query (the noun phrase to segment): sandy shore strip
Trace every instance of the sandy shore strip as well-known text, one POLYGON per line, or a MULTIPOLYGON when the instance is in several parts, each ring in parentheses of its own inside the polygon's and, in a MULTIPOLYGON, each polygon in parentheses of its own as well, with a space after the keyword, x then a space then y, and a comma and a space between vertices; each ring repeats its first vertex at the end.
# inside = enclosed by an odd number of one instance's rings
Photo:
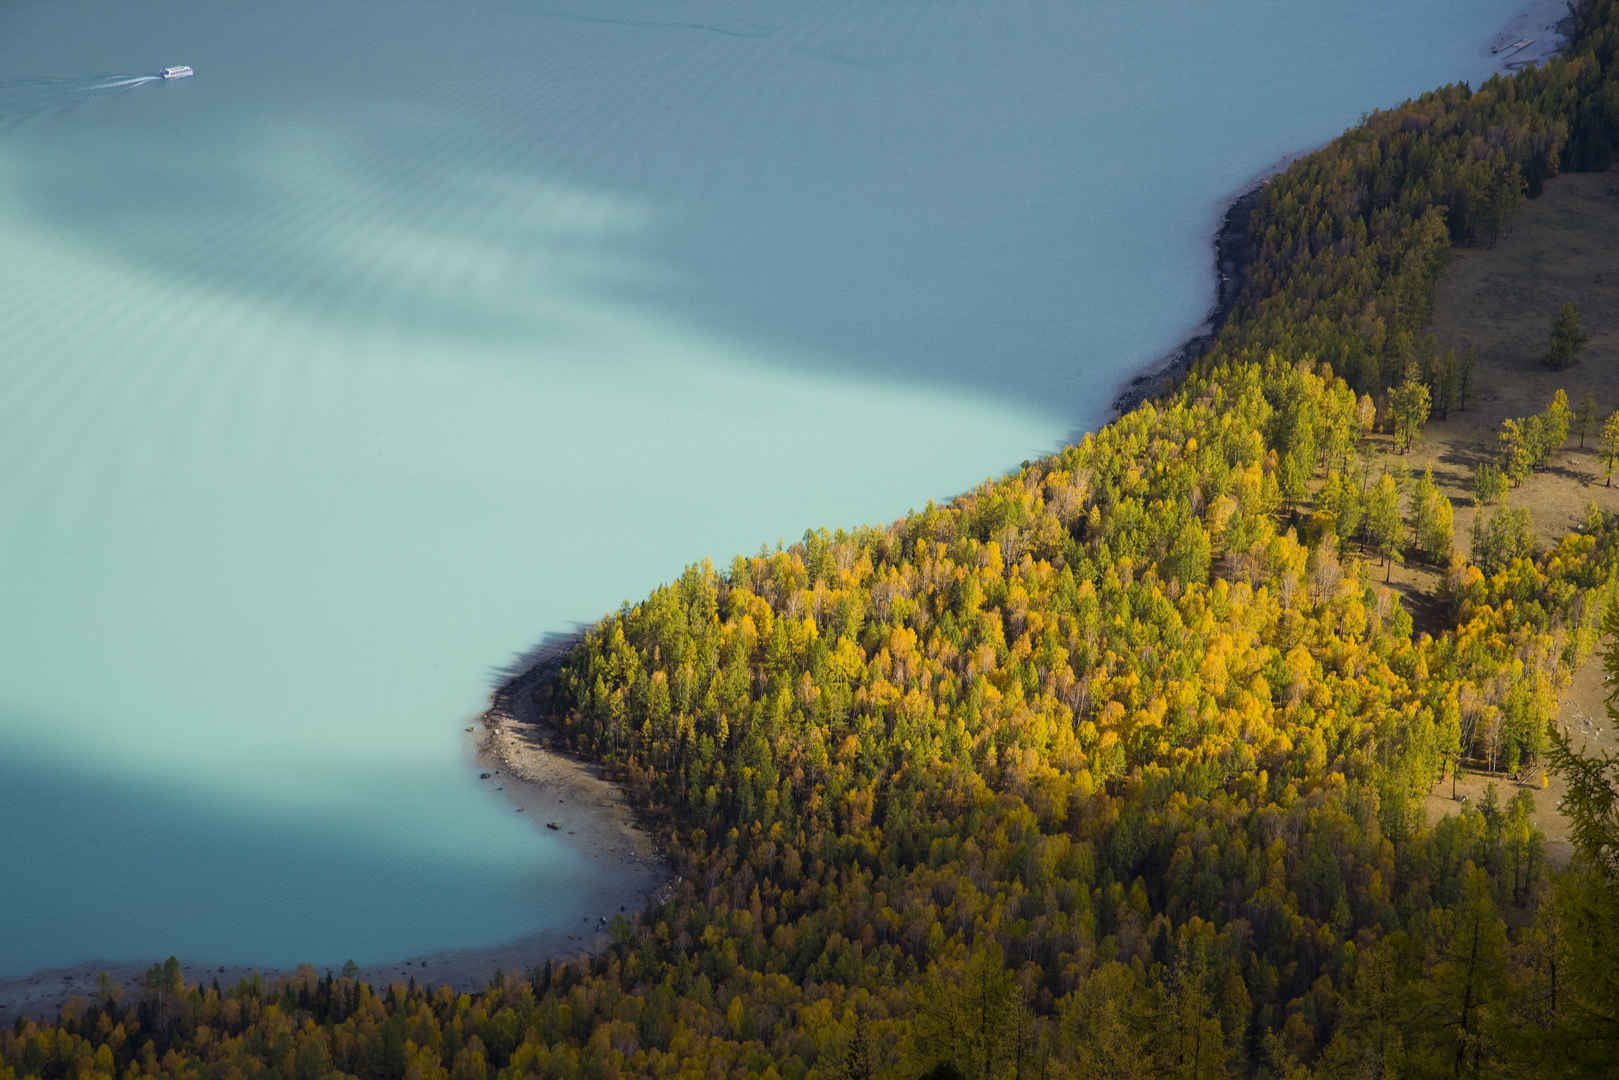
MULTIPOLYGON (((477 723, 465 729, 469 753, 495 798, 505 798, 539 830, 573 847, 593 864, 595 872, 580 905, 586 913, 570 925, 555 927, 497 946, 428 952, 360 968, 357 977, 377 988, 409 982, 472 991, 486 987, 497 972, 528 972, 540 966, 598 952, 608 944, 607 926, 615 915, 634 916, 649 904, 666 898, 673 874, 654 848, 653 838, 637 821, 618 786, 603 777, 592 765, 553 751, 525 693, 502 692, 477 723)), ((130 997, 138 994, 150 961, 141 964, 90 962, 0 980, 0 1024, 10 1024, 18 1017, 53 1018, 70 997, 96 998, 103 972, 130 997)), ((187 984, 216 982, 225 990, 256 973, 269 984, 294 970, 188 962, 181 965, 187 984)), ((315 965, 317 973, 338 972, 344 961, 315 965)))
POLYGON ((607 914, 640 912, 650 898, 661 896, 673 875, 651 836, 626 801, 623 789, 603 774, 597 765, 559 751, 526 688, 536 674, 532 672, 497 693, 495 704, 481 716, 481 732, 472 727, 467 734, 478 737, 477 758, 483 768, 480 777, 512 802, 516 812, 528 814, 534 826, 557 836, 598 865, 602 887, 599 894, 611 903, 591 903, 591 908, 607 914))

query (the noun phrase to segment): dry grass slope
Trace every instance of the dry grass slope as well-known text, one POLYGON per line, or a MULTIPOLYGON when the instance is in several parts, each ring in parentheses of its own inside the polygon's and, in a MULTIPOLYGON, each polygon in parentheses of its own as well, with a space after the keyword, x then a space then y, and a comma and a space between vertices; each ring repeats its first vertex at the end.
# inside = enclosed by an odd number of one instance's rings
MULTIPOLYGON (((1566 390, 1573 404, 1588 390, 1596 397, 1599 419, 1619 407, 1619 171, 1615 172, 1560 176, 1514 218, 1510 232, 1492 249, 1458 250, 1437 291, 1432 329, 1444 348, 1475 349, 1478 358, 1468 410, 1430 424, 1405 462, 1416 472, 1429 465, 1455 507, 1457 545, 1465 547, 1475 512, 1468 489, 1474 465, 1493 456, 1500 422, 1542 410, 1558 388, 1566 390), (1589 340, 1580 364, 1567 371, 1551 372, 1541 365, 1554 315, 1565 301, 1577 304, 1589 340)), ((1530 509, 1541 537, 1549 541, 1573 528, 1588 503, 1619 513, 1619 486, 1605 487, 1594 430, 1581 451, 1575 437, 1550 465, 1508 495, 1508 504, 1530 509)), ((1612 752, 1619 743, 1606 714, 1606 691, 1599 659, 1592 659, 1575 677, 1561 703, 1559 721, 1577 744, 1612 752)), ((1567 823, 1556 810, 1563 786, 1556 779, 1544 791, 1535 784, 1535 820, 1548 837, 1548 853, 1560 862, 1568 858, 1567 823)), ((1417 608, 1438 584, 1438 574, 1426 567, 1397 568, 1393 579, 1417 608)), ((1450 782, 1436 786, 1427 806, 1430 819, 1455 809, 1450 782)), ((1480 799, 1489 779, 1467 774, 1456 785, 1456 794, 1480 799)), ((1496 781, 1503 802, 1518 790, 1511 781, 1496 781)))
MULTIPOLYGON (((1468 485, 1474 466, 1493 452, 1501 420, 1541 411, 1558 388, 1566 389, 1572 404, 1587 390, 1595 394, 1600 416, 1619 408, 1619 172, 1565 175, 1549 184, 1541 198, 1528 203, 1514 220, 1511 231, 1492 249, 1459 250, 1437 291, 1433 330, 1444 348, 1475 349, 1479 360, 1468 410, 1430 425, 1412 460, 1414 469, 1428 463, 1458 506, 1456 535, 1466 537, 1472 517, 1468 485), (1589 341, 1579 365, 1555 373, 1541 365, 1554 315, 1565 301, 1577 304, 1589 341)), ((1594 431, 1582 453, 1575 439, 1550 467, 1510 494, 1509 503, 1529 508, 1544 539, 1565 534, 1593 499, 1605 509, 1619 510, 1619 489, 1603 489, 1594 431)))

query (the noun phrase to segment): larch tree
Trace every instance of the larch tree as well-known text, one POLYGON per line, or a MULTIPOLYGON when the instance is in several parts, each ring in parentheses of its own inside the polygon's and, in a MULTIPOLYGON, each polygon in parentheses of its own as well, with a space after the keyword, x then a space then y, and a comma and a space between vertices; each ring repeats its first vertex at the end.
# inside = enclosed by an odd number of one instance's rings
POLYGON ((1553 370, 1565 370, 1578 362, 1580 352, 1587 342, 1587 337, 1581 326, 1578 309, 1573 303, 1565 303, 1561 307, 1552 327, 1548 349, 1543 359, 1545 366, 1553 370))
POLYGON ((1407 367, 1401 383, 1389 392, 1389 406, 1392 431, 1396 452, 1404 454, 1414 444, 1429 416, 1431 408, 1431 397, 1429 389, 1421 380, 1415 363, 1411 362, 1407 367))
POLYGON ((1362 521, 1362 498, 1355 484, 1336 470, 1328 474, 1327 480, 1318 497, 1317 504, 1321 511, 1331 518, 1332 529, 1344 544, 1351 542, 1359 533, 1362 521))
POLYGON ((1552 400, 1544 412, 1544 443, 1543 452, 1546 457, 1563 449, 1567 441, 1573 420, 1573 413, 1570 407, 1567 393, 1560 388, 1555 392, 1552 400))
POLYGON ((1457 392, 1459 409, 1466 411, 1469 393, 1472 387, 1472 377, 1477 365, 1477 357, 1475 349, 1470 345, 1459 361, 1457 392))
POLYGON ((1353 970, 1353 981, 1347 993, 1337 1031, 1319 1061, 1315 1075, 1323 1080, 1351 1080, 1362 1077, 1392 1077, 1406 1075, 1410 1067, 1408 1044, 1414 1009, 1412 969, 1420 965, 1414 961, 1415 948, 1403 932, 1395 932, 1375 945, 1358 952, 1353 970))
POLYGON ((1592 392, 1587 389, 1581 396, 1575 412, 1575 425, 1579 439, 1579 448, 1584 450, 1586 438, 1596 418, 1597 408, 1596 400, 1592 392))
POLYGON ((1115 961, 1100 962, 1065 1002, 1060 1014, 1060 1036, 1072 1050, 1077 1074, 1114 1077, 1124 1080, 1156 1080, 1159 1074, 1153 1051, 1160 1035, 1151 1012, 1138 1006, 1147 996, 1137 974, 1128 966, 1115 961))
POLYGON ((1390 580, 1393 562, 1400 557, 1403 524, 1400 512, 1400 492, 1398 483, 1392 474, 1385 472, 1368 494, 1364 525, 1370 546, 1378 553, 1388 568, 1385 580, 1390 580))
POLYGON ((1471 482, 1470 491, 1476 507, 1498 504, 1505 498, 1508 488, 1506 476, 1497 465, 1486 462, 1476 466, 1471 482))
POLYGON ((1500 1005, 1506 994, 1508 947, 1506 928, 1496 908, 1487 874, 1471 864, 1464 866, 1462 895, 1456 905, 1438 916, 1439 959, 1420 993, 1427 999, 1418 1005, 1418 1012, 1432 1018, 1429 1046, 1434 1055, 1431 1063, 1455 1077, 1480 1075, 1497 1052, 1496 1037, 1500 1005))
POLYGON ((1364 393, 1357 399, 1355 417, 1357 443, 1363 443, 1370 435, 1375 427, 1377 411, 1374 400, 1369 393, 1364 393))
POLYGON ((949 1062, 970 1080, 992 1080, 1001 1075, 1002 1066, 1017 1059, 1019 1025, 1026 1023, 1026 1008, 1021 988, 1013 974, 1006 970, 997 944, 990 942, 977 944, 970 954, 951 957, 936 968, 931 978, 918 987, 916 1043, 911 1052, 918 1066, 929 1067, 949 1062))
POLYGON ((1436 354, 1430 364, 1428 382, 1432 392, 1432 413, 1441 419, 1447 418, 1456 401, 1459 376, 1459 362, 1455 353, 1453 349, 1443 354, 1436 354))
POLYGON ((1431 563, 1443 564, 1450 556, 1453 540, 1453 511, 1449 502, 1434 480, 1431 467, 1425 469, 1422 476, 1413 487, 1410 499, 1410 522, 1414 544, 1431 563))
POLYGON ((1498 452, 1501 470, 1514 487, 1528 476, 1534 462, 1524 422, 1518 419, 1510 418, 1503 421, 1498 436, 1498 452))
POLYGON ((1619 460, 1619 411, 1615 411, 1604 423, 1601 433, 1601 448, 1605 463, 1605 486, 1611 486, 1611 479, 1616 460, 1619 460))

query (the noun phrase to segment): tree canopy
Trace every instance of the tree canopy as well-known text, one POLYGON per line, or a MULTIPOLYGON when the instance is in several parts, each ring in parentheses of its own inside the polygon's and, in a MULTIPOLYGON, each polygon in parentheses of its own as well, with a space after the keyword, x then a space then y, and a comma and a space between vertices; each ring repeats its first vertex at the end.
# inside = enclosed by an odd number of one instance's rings
MULTIPOLYGON (((534 693, 565 745, 614 772, 658 830, 681 880, 591 957, 500 978, 476 995, 299 973, 273 986, 190 987, 161 964, 132 999, 75 1002, 55 1021, 0 1030, 0 1080, 29 1076, 833 1076, 993 1078, 1082 1075, 1210 1077, 1607 1075, 1611 1016, 1612 892, 1598 842, 1576 877, 1549 879, 1526 789, 1427 823, 1419 801, 1459 757, 1500 776, 1580 768, 1553 729, 1558 689, 1594 647, 1619 583, 1619 523, 1600 514, 1538 553, 1519 510, 1495 512, 1475 563, 1448 560, 1440 618, 1423 632, 1372 565, 1412 551, 1446 561, 1450 507, 1428 478, 1370 469, 1359 449, 1395 389, 1427 388, 1432 408, 1465 407, 1469 367, 1422 336, 1436 278, 1450 245, 1492 243, 1517 205, 1560 169, 1606 163, 1619 128, 1619 4, 1582 4, 1569 56, 1474 89, 1452 85, 1367 121, 1267 184, 1252 217, 1257 253, 1236 309, 1184 385, 1062 450, 885 526, 822 530, 716 568, 706 562, 594 624, 534 693)), ((1568 436, 1566 397, 1502 438, 1503 471, 1531 470, 1568 436)), ((1575 799, 1600 808, 1612 762, 1575 799)))

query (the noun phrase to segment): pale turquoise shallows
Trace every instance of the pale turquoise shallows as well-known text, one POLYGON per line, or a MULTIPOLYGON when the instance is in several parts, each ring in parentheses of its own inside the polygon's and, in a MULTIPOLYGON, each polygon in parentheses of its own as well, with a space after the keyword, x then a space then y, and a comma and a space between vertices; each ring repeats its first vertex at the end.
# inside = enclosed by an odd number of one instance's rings
POLYGON ((0 10, 0 797, 8 868, 0 883, 0 975, 94 959, 329 964, 510 939, 576 917, 569 900, 589 866, 476 782, 460 729, 483 704, 494 668, 538 639, 636 597, 689 562, 797 537, 806 526, 885 520, 1013 465, 1096 423, 1121 380, 1197 323, 1211 296, 1208 241, 1222 199, 1278 156, 1332 136, 1368 108, 1485 69, 1484 42, 1516 10, 1512 0, 1370 0, 1366 3, 744 0, 547 2, 20 0, 0 10), (195 79, 133 81, 167 64, 194 65, 195 79))

